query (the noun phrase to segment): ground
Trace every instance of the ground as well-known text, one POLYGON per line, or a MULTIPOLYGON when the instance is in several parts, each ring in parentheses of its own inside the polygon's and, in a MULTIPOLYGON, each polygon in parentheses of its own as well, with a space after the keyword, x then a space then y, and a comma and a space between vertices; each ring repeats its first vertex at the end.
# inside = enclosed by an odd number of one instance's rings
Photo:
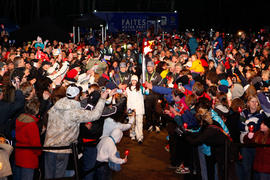
POLYGON ((174 173, 174 170, 168 168, 169 162, 169 154, 164 148, 167 142, 166 137, 168 133, 164 130, 159 133, 153 132, 150 133, 144 130, 144 140, 143 144, 139 144, 135 141, 132 141, 128 136, 128 132, 125 133, 123 138, 118 146, 118 150, 120 151, 122 157, 124 157, 124 153, 127 148, 130 151, 128 159, 128 163, 122 166, 122 170, 113 174, 113 180, 139 180, 143 179, 152 180, 176 180, 174 179, 180 180, 184 180, 184 176, 179 174, 174 173))

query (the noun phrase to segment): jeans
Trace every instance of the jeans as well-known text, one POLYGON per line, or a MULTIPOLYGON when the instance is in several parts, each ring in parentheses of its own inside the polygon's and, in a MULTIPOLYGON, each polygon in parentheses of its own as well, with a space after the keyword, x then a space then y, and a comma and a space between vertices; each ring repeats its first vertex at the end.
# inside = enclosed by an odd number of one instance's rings
POLYGON ((109 168, 108 163, 104 163, 100 162, 97 161, 96 166, 98 166, 98 167, 95 172, 95 180, 111 180, 112 178, 112 170, 109 168))
MULTIPOLYGON (((91 169, 95 167, 97 154, 97 150, 95 146, 93 147, 85 147, 83 154, 83 166, 82 168, 83 172, 86 172, 91 169)), ((93 171, 89 173, 82 179, 87 180, 93 180, 94 178, 94 171, 93 171)))
POLYGON ((45 152, 45 179, 49 179, 60 178, 64 177, 66 168, 67 168, 69 157, 70 154, 64 153, 59 153, 45 152))
POLYGON ((198 147, 198 151, 200 164, 201 172, 201 176, 202 180, 208 180, 207 169, 206 161, 205 157, 205 153, 204 155, 200 147, 198 147))
POLYGON ((242 160, 237 162, 237 173, 239 180, 251 180, 252 178, 252 172, 253 164, 255 153, 255 149, 251 148, 242 148, 240 151, 243 158, 242 160))
POLYGON ((25 168, 17 166, 15 167, 15 171, 16 171, 14 176, 14 180, 33 180, 34 173, 34 169, 30 168, 25 168))

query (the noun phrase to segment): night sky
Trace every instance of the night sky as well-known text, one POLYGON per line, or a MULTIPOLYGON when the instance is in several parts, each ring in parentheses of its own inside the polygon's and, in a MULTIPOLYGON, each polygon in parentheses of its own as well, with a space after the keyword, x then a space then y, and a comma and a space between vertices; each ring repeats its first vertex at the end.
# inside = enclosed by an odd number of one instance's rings
MULTIPOLYGON (((171 6, 171 0, 136 0, 132 1, 128 0, 96 0, 95 4, 95 8, 99 11, 161 11, 163 12, 176 10, 179 14, 179 20, 180 30, 190 27, 201 28, 206 28, 215 27, 227 30, 230 30, 238 28, 251 28, 256 27, 269 26, 269 19, 270 15, 269 10, 269 6, 265 4, 268 1, 258 0, 254 1, 240 0, 183 0, 174 0, 174 6, 171 6)), ((63 26, 66 25, 71 15, 85 14, 91 12, 93 8, 93 0, 88 0, 0 0, 0 16, 10 17, 10 18, 21 26, 34 22, 36 19, 50 16, 60 22, 63 26), (39 1, 40 9, 38 10, 37 6, 39 1)))

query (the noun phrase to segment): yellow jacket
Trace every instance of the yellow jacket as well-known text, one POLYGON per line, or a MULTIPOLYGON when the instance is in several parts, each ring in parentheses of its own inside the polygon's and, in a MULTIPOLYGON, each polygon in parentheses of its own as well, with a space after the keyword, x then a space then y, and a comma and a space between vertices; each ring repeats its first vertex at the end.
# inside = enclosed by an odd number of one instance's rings
POLYGON ((166 78, 167 75, 169 71, 168 69, 164 70, 160 73, 160 75, 162 78, 162 79, 166 78))
POLYGON ((192 71, 193 70, 195 72, 199 73, 204 72, 204 69, 200 60, 198 60, 198 59, 194 61, 193 60, 192 65, 190 69, 192 71))

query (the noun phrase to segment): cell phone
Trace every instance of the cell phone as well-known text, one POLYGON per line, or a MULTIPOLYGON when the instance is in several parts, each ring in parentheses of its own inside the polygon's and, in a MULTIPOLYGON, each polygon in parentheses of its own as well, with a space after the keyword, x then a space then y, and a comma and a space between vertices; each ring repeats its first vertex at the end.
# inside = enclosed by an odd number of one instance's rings
POLYGON ((182 86, 182 85, 181 81, 179 84, 178 82, 178 88, 182 86))
POLYGON ((106 90, 106 87, 102 87, 101 90, 103 92, 107 91, 106 90))
POLYGON ((117 89, 116 92, 120 94, 124 92, 123 91, 122 89, 117 89))
POLYGON ((5 71, 5 68, 1 68, 1 71, 5 71))

